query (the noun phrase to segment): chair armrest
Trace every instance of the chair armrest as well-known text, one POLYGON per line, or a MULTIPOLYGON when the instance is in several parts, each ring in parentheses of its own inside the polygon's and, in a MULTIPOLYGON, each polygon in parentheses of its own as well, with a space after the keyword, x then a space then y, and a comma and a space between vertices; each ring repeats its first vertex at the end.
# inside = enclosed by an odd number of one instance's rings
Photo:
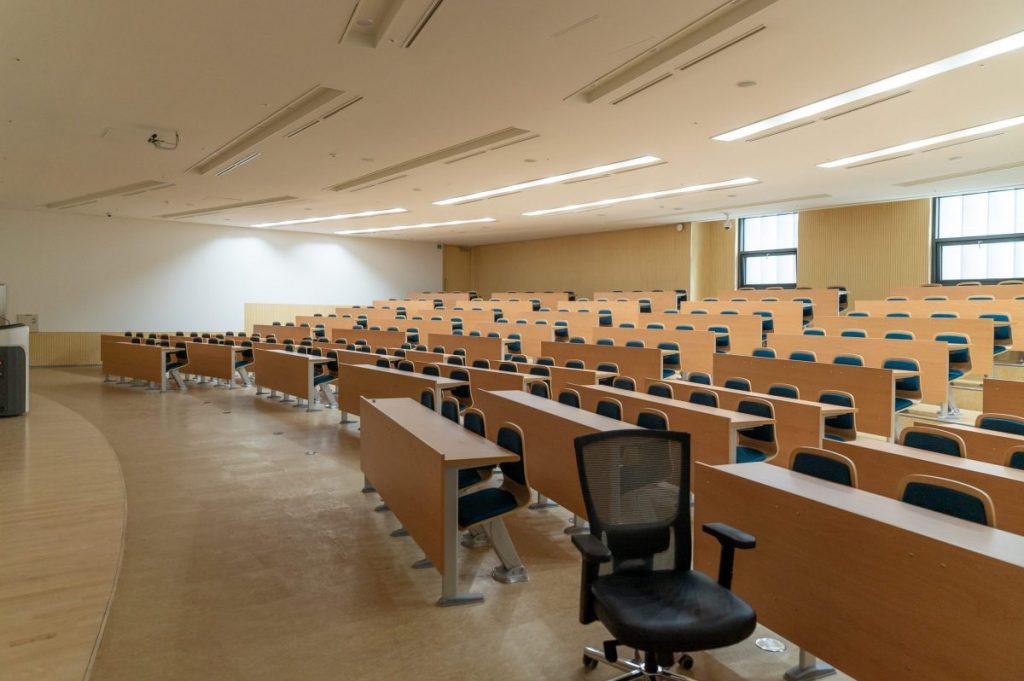
POLYGON ((751 549, 756 547, 756 538, 728 525, 720 523, 707 523, 702 526, 703 531, 717 539, 721 546, 718 582, 723 588, 730 589, 733 575, 735 549, 751 549))
POLYGON ((610 551, 598 538, 591 534, 582 534, 578 535, 573 535, 571 539, 573 544, 579 551, 587 561, 591 561, 597 563, 604 563, 610 561, 612 557, 610 551))
POLYGON ((745 549, 752 549, 756 547, 756 539, 755 537, 723 523, 707 523, 702 526, 703 531, 717 539, 723 547, 729 544, 732 548, 745 549))

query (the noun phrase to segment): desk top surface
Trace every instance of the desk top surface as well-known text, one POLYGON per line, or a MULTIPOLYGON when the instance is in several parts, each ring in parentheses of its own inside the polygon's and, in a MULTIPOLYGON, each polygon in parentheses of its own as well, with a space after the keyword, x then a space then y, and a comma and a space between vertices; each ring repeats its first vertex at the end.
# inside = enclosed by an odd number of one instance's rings
POLYGON ((638 426, 603 416, 578 408, 563 404, 554 400, 537 396, 523 391, 485 391, 495 396, 551 415, 564 420, 573 422, 600 432, 620 430, 637 429, 638 426))
POLYGON ((821 480, 774 465, 762 463, 722 465, 714 468, 727 474, 742 478, 857 515, 869 520, 882 523, 969 551, 1020 567, 1024 567, 1024 536, 1014 534, 924 509, 889 498, 821 480))
POLYGON ((679 400, 601 385, 582 386, 589 390, 608 394, 609 397, 620 397, 637 399, 656 405, 686 410, 730 420, 730 427, 737 429, 751 428, 775 423, 774 419, 703 405, 688 402, 679 400))
POLYGON ((343 365, 350 370, 363 371, 372 371, 386 373, 408 377, 412 376, 421 379, 430 381, 435 383, 437 388, 446 389, 469 385, 469 381, 453 379, 441 376, 434 376, 400 370, 393 368, 378 367, 374 365, 364 364, 359 365, 343 365))
POLYGON ((517 461, 518 456, 408 398, 386 398, 366 400, 365 401, 394 421, 440 455, 446 467, 466 467, 517 461))
POLYGON ((718 386, 708 386, 703 384, 675 379, 670 379, 663 381, 672 384, 681 384, 696 389, 702 389, 731 394, 738 396, 748 396, 775 401, 781 401, 808 406, 815 406, 821 409, 823 416, 828 417, 854 413, 859 410, 854 407, 845 407, 837 405, 826 404, 805 400, 772 395, 764 393, 750 392, 718 386))

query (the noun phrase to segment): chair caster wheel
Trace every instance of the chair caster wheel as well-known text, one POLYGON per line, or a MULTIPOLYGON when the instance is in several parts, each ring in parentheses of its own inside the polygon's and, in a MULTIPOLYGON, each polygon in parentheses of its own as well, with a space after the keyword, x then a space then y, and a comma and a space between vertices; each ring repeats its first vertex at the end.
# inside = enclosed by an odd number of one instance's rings
POLYGON ((685 654, 681 656, 677 664, 685 670, 691 670, 694 665, 694 660, 692 656, 685 654))
POLYGON ((587 670, 592 670, 596 669, 598 665, 598 661, 585 655, 584 655, 582 659, 583 666, 587 670))

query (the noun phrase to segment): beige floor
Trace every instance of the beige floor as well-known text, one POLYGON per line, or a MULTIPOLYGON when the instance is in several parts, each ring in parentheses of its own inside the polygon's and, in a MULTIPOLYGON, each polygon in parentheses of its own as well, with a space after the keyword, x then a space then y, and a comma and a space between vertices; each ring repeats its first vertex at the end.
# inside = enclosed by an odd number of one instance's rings
MULTIPOLYGON (((489 679, 603 679, 613 675, 607 668, 585 675, 580 667, 580 646, 599 643, 606 636, 600 625, 582 626, 577 623, 579 560, 563 532, 565 511, 521 511, 508 524, 530 574, 529 584, 499 585, 486 576, 496 561, 489 551, 462 552, 463 582, 488 596, 484 604, 445 609, 435 607, 440 577, 432 570, 415 571, 408 566, 422 556, 412 541, 387 536, 399 524, 391 514, 372 512, 378 498, 362 494, 356 426, 338 427, 336 410, 312 414, 253 395, 253 390, 229 390, 205 385, 166 394, 102 382, 97 369, 34 369, 33 392, 51 402, 37 401, 31 418, 34 429, 50 429, 73 417, 81 430, 102 434, 120 462, 127 490, 127 538, 119 580, 92 674, 94 681, 181 679, 305 681, 348 678, 489 679)), ((695 675, 702 679, 775 680, 795 661, 795 649, 778 655, 759 650, 752 641, 699 658, 695 675)), ((79 679, 82 675, 43 673, 41 669, 5 679, 79 679)), ((63 456, 74 456, 77 444, 65 441, 63 456)), ((77 462, 66 463, 71 480, 79 476, 77 462)), ((92 548, 76 547, 85 562, 91 559, 92 548)), ((13 465, 9 454, 0 465, 13 465)))

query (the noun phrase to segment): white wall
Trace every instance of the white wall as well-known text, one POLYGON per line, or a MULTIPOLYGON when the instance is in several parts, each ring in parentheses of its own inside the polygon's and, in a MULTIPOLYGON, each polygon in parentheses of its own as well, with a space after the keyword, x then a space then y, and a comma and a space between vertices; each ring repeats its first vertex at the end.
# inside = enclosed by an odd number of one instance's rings
POLYGON ((7 284, 7 316, 13 320, 17 314, 38 313, 40 331, 115 331, 125 329, 242 329, 245 302, 308 304, 361 304, 379 298, 402 296, 413 290, 439 290, 442 280, 442 253, 435 244, 327 236, 149 220, 83 216, 44 211, 0 210, 0 283, 7 284))

